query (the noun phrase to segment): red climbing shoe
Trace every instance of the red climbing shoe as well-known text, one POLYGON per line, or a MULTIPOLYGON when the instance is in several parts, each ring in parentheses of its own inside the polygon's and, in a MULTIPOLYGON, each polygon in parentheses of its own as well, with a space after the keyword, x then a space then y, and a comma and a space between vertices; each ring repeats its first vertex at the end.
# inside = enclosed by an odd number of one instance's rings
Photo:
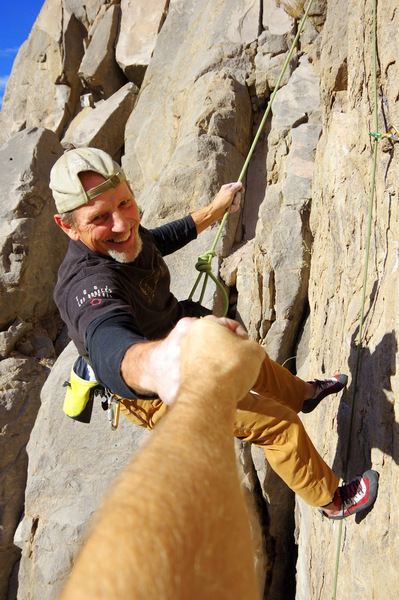
POLYGON ((311 413, 323 399, 330 394, 339 392, 347 385, 348 377, 344 374, 340 374, 332 377, 332 378, 321 380, 316 379, 307 383, 312 383, 315 388, 315 393, 313 397, 304 401, 302 408, 303 413, 311 413))
POLYGON ((377 494, 379 474, 373 470, 368 470, 360 478, 360 476, 349 483, 341 486, 336 490, 333 501, 336 507, 340 509, 340 513, 336 515, 332 516, 327 515, 321 508, 320 512, 326 517, 335 520, 340 520, 366 509, 372 506, 375 501, 377 494))

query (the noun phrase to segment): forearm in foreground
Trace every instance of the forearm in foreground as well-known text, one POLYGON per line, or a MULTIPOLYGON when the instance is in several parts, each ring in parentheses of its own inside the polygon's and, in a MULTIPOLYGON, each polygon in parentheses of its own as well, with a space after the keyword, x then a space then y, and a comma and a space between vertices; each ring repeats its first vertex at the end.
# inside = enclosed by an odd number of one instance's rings
POLYGON ((235 459, 231 422, 215 425, 213 412, 204 414, 203 409, 195 410, 195 404, 185 402, 174 406, 148 442, 136 456, 111 493, 101 511, 95 527, 77 562, 76 568, 61 600, 96 598, 159 600, 186 600, 188 594, 192 600, 241 599, 252 600, 258 597, 254 565, 254 557, 248 517, 240 489, 235 459))

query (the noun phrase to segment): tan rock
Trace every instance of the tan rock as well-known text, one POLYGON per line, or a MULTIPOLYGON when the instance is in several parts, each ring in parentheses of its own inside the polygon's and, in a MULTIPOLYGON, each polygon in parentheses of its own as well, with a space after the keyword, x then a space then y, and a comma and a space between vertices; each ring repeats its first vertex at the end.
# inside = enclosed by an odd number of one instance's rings
POLYGON ((13 568, 20 556, 20 551, 13 543, 14 534, 24 507, 24 492, 26 481, 28 459, 25 448, 40 405, 40 390, 46 378, 46 370, 33 359, 23 358, 8 358, 0 361, 0 477, 2 524, 0 530, 0 596, 6 599, 9 586, 9 578, 13 568))
MULTIPOLYGON (((268 95, 269 91, 275 89, 287 57, 287 54, 278 54, 274 56, 270 53, 257 55, 256 62, 257 71, 256 74, 256 92, 257 96, 262 97, 268 95)), ((294 53, 286 69, 281 82, 282 86, 287 84, 297 64, 297 55, 294 53)))
POLYGON ((275 0, 264 0, 263 17, 263 26, 273 35, 285 35, 293 30, 295 23, 294 19, 281 7, 277 7, 275 0))
POLYGON ((87 0, 83 3, 79 0, 65 0, 65 5, 66 9, 70 14, 74 14, 83 25, 88 29, 94 24, 105 4, 119 4, 118 0, 112 0, 109 2, 106 0, 87 0))
POLYGON ((116 5, 111 5, 105 13, 103 17, 96 27, 92 38, 81 63, 79 69, 79 76, 85 89, 91 90, 96 100, 107 99, 126 83, 126 79, 116 62, 115 57, 115 42, 119 25, 120 13, 120 6, 116 5))
POLYGON ((9 330, 0 332, 0 361, 8 357, 19 341, 26 333, 32 329, 33 325, 25 322, 18 318, 8 329, 9 330))
POLYGON ((296 353, 294 341, 298 335, 306 308, 307 284, 310 264, 309 249, 311 242, 308 225, 309 207, 311 200, 314 156, 321 129, 319 124, 299 124, 306 114, 316 122, 319 115, 318 80, 307 60, 302 60, 285 87, 277 92, 272 108, 273 116, 269 135, 259 139, 268 147, 263 150, 259 147, 250 171, 251 176, 260 178, 258 183, 249 182, 248 191, 261 199, 263 186, 264 198, 260 205, 255 236, 254 257, 241 262, 238 267, 236 285, 238 292, 237 311, 252 337, 261 343, 273 359, 281 363, 296 353), (299 108, 304 111, 301 116, 299 108))
POLYGON ((50 169, 58 156, 62 155, 62 149, 55 134, 45 129, 28 129, 16 135, 0 149, 0 162, 6 166, 1 182, 1 197, 0 254, 2 258, 0 272, 0 327, 7 327, 18 317, 25 320, 35 317, 42 317, 54 311, 53 290, 56 281, 58 268, 66 248, 67 240, 54 222, 55 207, 48 184, 50 169))
POLYGON ((237 248, 222 261, 219 271, 220 276, 228 287, 235 286, 237 281, 237 271, 240 264, 245 258, 247 256, 253 257, 253 245, 250 241, 247 244, 241 245, 237 248))
POLYGON ((289 15, 293 18, 298 19, 302 18, 305 2, 305 0, 280 0, 280 4, 289 15))
POLYGON ((154 49, 157 37, 166 16, 169 4, 169 0, 153 0, 151 4, 151 11, 148 10, 148 2, 145 0, 121 0, 121 25, 116 47, 116 61, 129 80, 140 86, 154 49))
POLYGON ((64 11, 61 5, 46 1, 28 39, 21 47, 16 58, 5 92, 0 117, 0 141, 2 145, 17 132, 27 127, 40 126, 52 130, 59 136, 70 116, 74 111, 80 88, 77 72, 83 53, 83 34, 80 24, 75 16, 64 11))
MULTIPOLYGON (((233 26, 238 26, 234 16, 245 5, 249 21, 253 25, 254 2, 233 2, 227 7, 224 1, 219 1, 214 6, 193 2, 192 9, 182 11, 179 3, 172 4, 160 35, 135 108, 126 126, 126 152, 123 162, 144 212, 144 223, 159 224, 168 216, 181 216, 207 203, 222 183, 237 180, 249 145, 251 109, 245 81, 250 68, 250 56, 238 42, 232 43, 230 39, 244 35, 253 38, 246 25, 233 33, 233 26)), ((167 260, 176 275, 174 279, 174 293, 181 298, 187 297, 196 277, 194 266, 198 256, 211 247, 217 228, 213 228, 184 250, 185 261, 178 252, 167 260)), ((222 244, 227 248, 233 241, 238 218, 232 216, 222 237, 222 244)), ((209 285, 205 302, 213 302, 214 288, 209 285)))
POLYGON ((71 124, 62 140, 63 145, 71 145, 75 147, 85 146, 89 146, 101 148, 117 159, 120 159, 120 151, 123 144, 125 125, 137 99, 138 89, 133 83, 127 83, 107 100, 99 103, 94 109, 87 108, 80 112, 71 124))
MULTIPOLYGON (((67 140, 73 136, 75 131, 78 127, 81 121, 85 119, 92 111, 95 107, 87 106, 83 106, 81 109, 72 120, 67 127, 63 136, 61 140, 64 146, 68 145, 67 144, 67 140)), ((86 97, 88 95, 83 95, 81 99, 86 97)), ((83 99, 83 104, 85 101, 83 99)))
MULTIPOLYGON (((334 581, 333 569, 321 566, 315 558, 323 552, 331 556, 340 553, 337 596, 343 595, 351 581, 352 596, 394 600, 396 596, 396 583, 399 566, 399 555, 393 532, 399 516, 396 495, 398 480, 398 455, 395 442, 398 428, 398 348, 396 331, 398 327, 397 295, 398 285, 398 209, 396 199, 397 148, 395 143, 388 156, 378 144, 376 159, 376 183, 371 224, 370 252, 365 291, 364 321, 356 395, 353 390, 366 255, 366 246, 373 164, 373 145, 368 131, 374 131, 373 52, 372 8, 354 2, 333 4, 329 2, 327 18, 322 37, 321 54, 323 129, 316 156, 310 226, 314 239, 311 252, 311 269, 309 287, 310 319, 309 362, 305 376, 323 365, 325 372, 343 371, 349 375, 349 390, 306 417, 305 422, 317 448, 341 478, 344 473, 344 460, 349 446, 348 481, 370 467, 380 472, 380 488, 375 506, 369 514, 346 520, 343 525, 342 544, 338 549, 337 529, 298 502, 297 535, 299 550, 298 594, 307 597, 317 596, 326 600, 334 581), (348 440, 350 408, 355 397, 352 439, 348 440), (312 563, 315 569, 305 568, 312 563)), ((378 7, 377 24, 378 54, 381 72, 380 87, 384 100, 377 111, 380 132, 396 111, 398 76, 390 67, 392 40, 390 33, 399 23, 394 1, 378 7)))

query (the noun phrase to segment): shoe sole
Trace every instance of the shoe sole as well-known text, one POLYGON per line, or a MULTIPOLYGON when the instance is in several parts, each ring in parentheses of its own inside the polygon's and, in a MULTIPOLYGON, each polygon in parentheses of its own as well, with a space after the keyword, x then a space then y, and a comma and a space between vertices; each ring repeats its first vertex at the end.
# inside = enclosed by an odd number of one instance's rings
POLYGON ((373 470, 369 470, 362 474, 362 479, 368 479, 369 483, 369 489, 368 500, 363 504, 356 507, 352 510, 348 511, 346 514, 344 513, 337 516, 329 516, 325 514, 323 510, 319 511, 323 514, 323 516, 331 520, 342 520, 354 514, 356 514, 366 509, 371 507, 374 503, 376 499, 378 489, 379 473, 373 470))
POLYGON ((348 380, 348 375, 340 374, 336 385, 336 389, 331 390, 315 399, 308 399, 304 401, 301 412, 307 414, 313 411, 318 405, 321 401, 329 395, 339 392, 346 387, 348 380))

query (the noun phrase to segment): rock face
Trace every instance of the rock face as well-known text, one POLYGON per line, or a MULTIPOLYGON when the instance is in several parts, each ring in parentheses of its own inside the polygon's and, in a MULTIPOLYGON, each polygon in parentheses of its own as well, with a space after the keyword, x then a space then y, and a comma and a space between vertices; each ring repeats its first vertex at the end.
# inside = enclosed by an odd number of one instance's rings
MULTIPOLYGON (((392 524, 397 522, 398 512, 395 494, 398 482, 398 360, 396 299, 398 287, 397 262, 398 223, 395 174, 398 167, 398 145, 386 140, 378 143, 376 158, 376 187, 372 205, 370 247, 365 292, 364 319, 356 395, 354 389, 363 283, 366 264, 366 245, 373 172, 373 140, 368 133, 376 131, 373 101, 373 45, 371 8, 350 2, 329 6, 321 41, 321 97, 323 109, 323 131, 316 153, 310 226, 313 238, 308 298, 310 310, 310 348, 308 369, 313 372, 318 363, 328 370, 342 369, 350 375, 350 385, 340 401, 323 405, 318 413, 307 416, 305 422, 319 451, 341 476, 347 448, 351 405, 354 397, 355 407, 348 470, 348 479, 372 466, 380 473, 380 488, 375 510, 368 515, 344 524, 337 594, 345 597, 345 585, 352 576, 352 597, 393 598, 399 565, 399 554, 394 542, 392 524), (376 540, 379 550, 377 562, 371 558, 370 535, 376 540), (356 548, 364 548, 360 567, 355 552, 356 548)), ((300 563, 314 566, 311 576, 301 567, 298 578, 298 597, 313 597, 321 586, 321 576, 328 589, 333 585, 334 574, 331 569, 320 575, 323 568, 315 556, 333 556, 337 545, 337 534, 328 537, 329 523, 322 523, 299 503, 297 533, 300 563)), ((378 7, 377 28, 379 65, 378 78, 378 132, 384 132, 395 122, 398 103, 396 88, 399 76, 397 58, 393 59, 393 50, 389 33, 399 22, 394 3, 388 2, 378 7)))
MULTIPOLYGON (((68 343, 52 302, 52 291, 66 242, 53 224, 54 207, 48 187, 49 169, 65 147, 88 145, 101 147, 123 163, 143 212, 143 223, 153 227, 207 204, 222 183, 237 179, 297 29, 304 3, 291 0, 158 0, 154 2, 95 0, 86 2, 46 0, 30 35, 17 56, 0 111, 0 160, 3 165, 0 250, 0 418, 1 472, 0 598, 56 598, 71 569, 89 520, 107 485, 147 435, 125 422, 117 432, 109 432, 99 403, 89 426, 70 421, 62 414, 62 382, 67 378, 75 350, 68 343), (12 541, 22 510, 29 452, 24 516, 12 541), (51 370, 42 393, 40 410, 39 390, 51 370)), ((349 0, 315 0, 245 175, 246 196, 241 214, 230 217, 217 245, 215 265, 230 294, 230 312, 275 359, 305 379, 340 371, 349 373, 349 388, 303 419, 318 451, 340 476, 344 476, 352 400, 355 405, 347 471, 348 479, 372 466, 380 472, 380 489, 374 511, 344 522, 337 597, 389 600, 396 598, 399 553, 393 536, 399 520, 395 494, 398 484, 397 368, 398 224, 395 177, 398 165, 398 145, 392 137, 378 141, 368 271, 364 278, 373 162, 373 139, 369 134, 396 125, 398 76, 395 39, 399 18, 394 0, 388 0, 377 9, 378 89, 378 126, 374 126, 373 43, 372 6, 349 0), (357 351, 363 280, 366 279, 361 351, 357 351), (357 357, 360 361, 354 396, 357 357)), ((254 532, 259 580, 266 599, 332 598, 338 527, 298 500, 270 470, 260 449, 239 446, 238 454, 254 532)), ((168 259, 175 295, 187 298, 196 276, 193 266, 198 255, 211 247, 217 227, 168 259)), ((210 283, 204 302, 218 313, 221 301, 210 283)))
POLYGON ((18 53, 3 103, 0 122, 1 132, 0 140, 1 146, 17 132, 32 126, 45 127, 60 135, 73 111, 73 107, 79 97, 81 86, 77 71, 83 55, 83 31, 81 25, 74 15, 65 11, 63 5, 46 0, 28 39, 23 45, 18 53), (16 88, 19 90, 16 97, 11 91, 16 88))
POLYGON ((58 597, 67 577, 77 550, 81 545, 88 522, 110 482, 121 470, 135 450, 148 434, 146 430, 133 426, 126 420, 122 420, 116 433, 108 427, 107 413, 102 410, 100 401, 95 402, 91 424, 81 423, 67 418, 62 411, 62 384, 69 377, 71 366, 77 356, 76 348, 70 343, 55 365, 42 391, 41 413, 50 417, 43 420, 40 427, 34 428, 27 450, 29 455, 29 510, 17 530, 15 542, 23 549, 20 572, 25 574, 19 579, 18 598, 30 598, 33 593, 36 598, 58 597), (54 541, 59 548, 53 553, 54 541))
MULTIPOLYGON (((107 102, 98 103, 95 107, 88 106, 72 120, 63 138, 63 146, 79 147, 83 146, 98 147, 103 149, 116 159, 120 159, 123 145, 125 125, 137 99, 138 89, 133 83, 127 83, 110 97, 107 102)), ((90 103, 93 98, 91 94, 86 94, 82 98, 87 99, 90 103)))
MULTIPOLYGON (((171 7, 161 32, 143 83, 137 105, 126 125, 126 143, 123 165, 139 196, 140 205, 144 213, 143 222, 158 225, 209 203, 211 195, 217 192, 221 181, 231 181, 237 178, 250 144, 251 120, 250 96, 244 83, 251 69, 251 50, 245 47, 256 38, 258 26, 254 9, 255 1, 236 3, 245 6, 242 30, 234 31, 233 11, 224 1, 205 5, 201 2, 193 2, 191 11, 181 10, 180 4, 171 7), (196 27, 203 28, 203 40, 199 43, 198 35, 188 36, 187 30, 196 21, 196 27), (187 156, 196 156, 195 161, 187 161, 187 156), (162 142, 160 138, 160 122, 163 130, 162 142), (165 60, 170 66, 165 70, 165 60)), ((172 285, 174 293, 181 298, 188 298, 193 282, 192 266, 200 254, 211 247, 217 229, 211 228, 187 248, 167 258, 169 266, 176 275, 172 285)), ((223 246, 229 248, 234 240, 237 218, 232 218, 221 240, 219 252, 223 253, 223 246)), ((207 290, 206 301, 211 301, 215 290, 207 290)))
POLYGON ((1 394, 0 405, 0 457, 1 514, 2 524, 0 536, 0 566, 2 577, 0 588, 1 597, 7 598, 8 581, 13 568, 19 557, 20 553, 13 543, 14 534, 23 510, 28 458, 25 448, 27 443, 40 406, 40 390, 46 378, 46 371, 34 358, 26 357, 16 358, 10 357, 0 361, 0 390, 1 394), (29 382, 28 390, 25 382, 29 382))
POLYGON ((78 75, 85 89, 91 90, 96 99, 106 99, 115 93, 126 81, 121 70, 119 69, 115 59, 114 41, 116 37, 118 29, 120 17, 120 7, 117 5, 113 5, 108 8, 99 22, 94 29, 90 43, 84 55, 80 65, 78 75))
POLYGON ((15 135, 0 151, 0 160, 4 168, 1 186, 1 199, 0 252, 3 259, 0 268, 0 328, 9 325, 17 316, 23 319, 34 317, 40 318, 54 311, 54 304, 52 294, 60 259, 68 246, 53 220, 55 206, 48 185, 50 170, 54 162, 63 152, 55 133, 44 129, 32 128, 15 135))
POLYGON ((50 167, 62 153, 62 148, 55 134, 49 130, 33 127, 18 133, 0 149, 0 160, 3 167, 0 209, 1 214, 0 311, 0 469, 1 506, 0 551, 0 597, 6 597, 10 574, 21 553, 13 543, 14 534, 24 506, 24 489, 26 484, 28 456, 25 449, 40 406, 40 391, 56 355, 54 344, 61 326, 52 315, 55 311, 52 295, 58 268, 66 249, 66 241, 54 224, 53 217, 55 207, 48 185, 50 167))
POLYGON ((158 34, 162 26, 167 14, 170 0, 153 0, 151 4, 151 11, 148 11, 148 3, 144 0, 135 1, 131 0, 121 0, 121 25, 116 46, 115 56, 118 64, 125 74, 128 79, 140 86, 153 53, 158 34))

